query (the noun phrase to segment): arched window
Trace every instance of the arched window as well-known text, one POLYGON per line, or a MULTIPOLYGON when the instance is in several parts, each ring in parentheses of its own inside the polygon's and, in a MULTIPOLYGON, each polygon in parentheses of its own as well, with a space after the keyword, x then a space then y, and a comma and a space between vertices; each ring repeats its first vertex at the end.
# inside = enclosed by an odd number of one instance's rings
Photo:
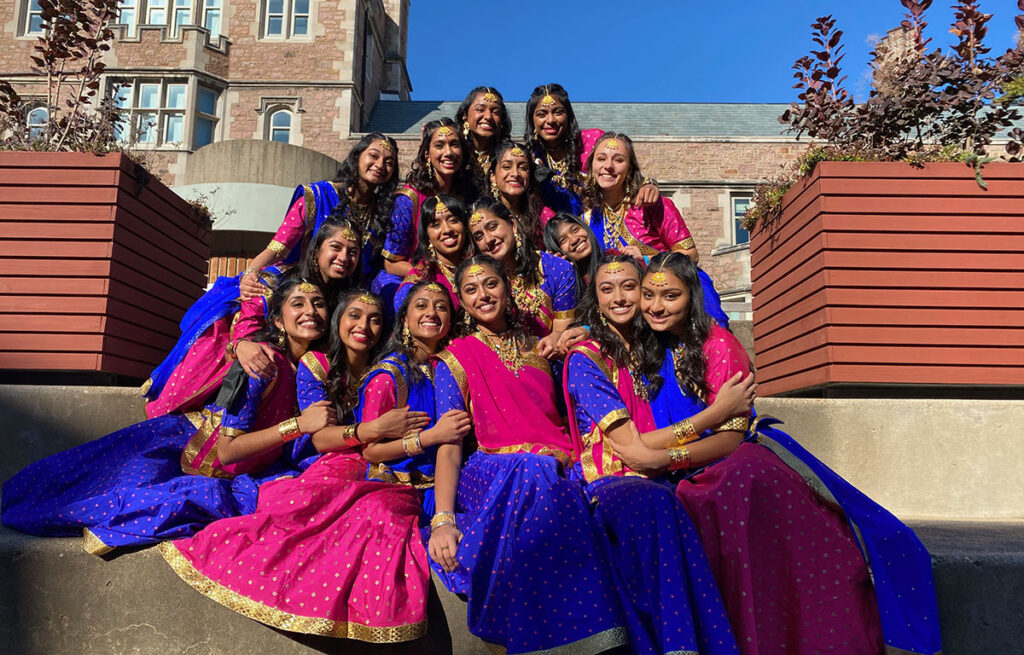
POLYGON ((272 113, 270 117, 270 140, 286 143, 290 143, 291 130, 292 126, 292 115, 290 111, 285 109, 281 109, 272 113))
POLYGON ((27 114, 26 123, 29 139, 35 139, 42 138, 46 132, 48 121, 48 110, 44 107, 38 107, 33 109, 27 114))

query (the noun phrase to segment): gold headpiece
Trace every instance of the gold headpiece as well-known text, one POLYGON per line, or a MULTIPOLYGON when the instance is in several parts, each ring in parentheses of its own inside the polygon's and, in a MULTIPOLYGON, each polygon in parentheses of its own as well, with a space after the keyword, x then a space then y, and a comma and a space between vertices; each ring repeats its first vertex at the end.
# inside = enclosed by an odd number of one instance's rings
POLYGON ((432 283, 427 284, 424 288, 428 291, 439 293, 445 293, 444 288, 439 284, 435 282, 430 282, 432 283))
POLYGON ((624 265, 618 261, 614 261, 607 264, 605 268, 608 274, 615 274, 620 272, 624 270, 624 265))
POLYGON ((522 148, 517 145, 508 151, 514 156, 519 156, 524 157, 525 153, 522 148))
POLYGON ((554 97, 548 92, 542 99, 540 103, 541 107, 551 107, 555 105, 556 101, 554 97))
POLYGON ((454 134, 454 130, 449 126, 442 126, 436 131, 436 136, 443 137, 450 136, 454 134))
POLYGON ((393 148, 386 138, 380 140, 380 147, 385 150, 389 152, 393 150, 393 148))
POLYGON ((298 286, 298 290, 303 293, 307 293, 307 294, 319 292, 320 290, 317 286, 307 281, 302 281, 298 286))
POLYGON ((484 220, 484 216, 481 212, 477 211, 472 214, 469 220, 468 224, 470 228, 474 227, 479 223, 484 220))
POLYGON ((614 138, 609 138, 604 142, 606 147, 612 149, 618 149, 619 142, 614 138))
POLYGON ((466 277, 475 277, 481 275, 485 273, 484 267, 478 264, 474 264, 469 267, 466 271, 466 277))
POLYGON ((439 196, 435 196, 436 200, 436 203, 434 211, 436 215, 441 213, 450 211, 449 209, 440 198, 439 196))
POLYGON ((489 102, 494 102, 496 103, 500 101, 497 96, 492 92, 488 91, 483 95, 483 99, 489 102))
POLYGON ((663 271, 659 271, 652 274, 649 281, 652 286, 662 287, 668 284, 666 276, 663 271))
POLYGON ((343 226, 340 231, 340 235, 345 239, 358 243, 359 242, 359 238, 355 231, 351 227, 347 226, 343 226))
POLYGON ((379 298, 371 294, 364 293, 359 296, 357 300, 366 304, 369 304, 378 306, 382 303, 379 298))

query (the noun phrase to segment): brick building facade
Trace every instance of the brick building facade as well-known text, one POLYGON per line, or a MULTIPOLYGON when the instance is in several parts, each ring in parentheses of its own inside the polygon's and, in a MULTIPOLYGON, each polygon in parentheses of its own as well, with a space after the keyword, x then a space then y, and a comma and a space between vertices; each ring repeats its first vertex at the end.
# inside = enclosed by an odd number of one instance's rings
MULTIPOLYGON (((340 160, 362 133, 381 130, 398 138, 404 175, 424 121, 454 113, 458 101, 410 102, 411 84, 406 67, 409 0, 122 0, 121 24, 116 27, 116 42, 106 58, 105 89, 117 95, 140 140, 139 149, 152 172, 187 197, 216 188, 222 208, 262 187, 268 194, 260 215, 235 217, 215 245, 219 255, 241 257, 281 220, 292 184, 305 179, 302 169, 267 186, 264 179, 239 179, 238 166, 225 159, 218 172, 205 161, 203 180, 187 171, 194 152, 211 143, 240 139, 282 142, 340 160)), ((735 223, 757 182, 775 174, 805 146, 780 135, 779 105, 580 103, 575 107, 581 126, 618 130, 633 136, 641 164, 682 211, 700 249, 701 262, 727 300, 749 301, 749 260, 745 234, 735 223)), ((26 99, 44 93, 41 79, 31 74, 29 55, 39 29, 38 0, 11 0, 0 7, 0 71, 26 99)), ((522 134, 525 102, 509 102, 514 134, 522 134)), ((213 261, 211 268, 223 272, 223 262, 213 261)))

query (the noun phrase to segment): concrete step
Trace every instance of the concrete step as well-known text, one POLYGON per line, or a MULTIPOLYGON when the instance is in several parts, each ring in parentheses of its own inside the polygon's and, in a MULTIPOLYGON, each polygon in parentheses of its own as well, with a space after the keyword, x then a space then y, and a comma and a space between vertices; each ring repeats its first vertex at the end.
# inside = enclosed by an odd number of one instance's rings
MULTIPOLYGON (((483 643, 465 631, 465 604, 444 590, 431 598, 429 635, 418 641, 386 647, 345 640, 305 637, 278 631, 246 618, 206 598, 181 581, 153 547, 105 560, 85 553, 78 539, 41 539, 0 528, 0 652, 21 655, 60 653, 68 655, 107 654, 246 654, 264 652, 286 655, 316 653, 488 653, 483 643)), ((911 523, 932 554, 938 591, 944 655, 1006 654, 1024 651, 1024 521, 980 522, 944 522, 911 523)))

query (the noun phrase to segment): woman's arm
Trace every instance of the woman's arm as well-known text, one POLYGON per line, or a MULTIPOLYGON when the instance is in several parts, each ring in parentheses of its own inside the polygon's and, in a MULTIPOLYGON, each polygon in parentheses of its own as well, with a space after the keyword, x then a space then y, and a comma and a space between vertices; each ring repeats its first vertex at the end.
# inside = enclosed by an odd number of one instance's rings
POLYGON ((281 446, 282 442, 297 438, 304 433, 314 433, 337 421, 333 405, 327 401, 320 401, 307 408, 295 421, 295 425, 291 426, 289 421, 285 421, 278 425, 257 431, 237 434, 231 429, 222 429, 217 443, 218 459, 222 465, 228 465, 264 453, 281 446), (289 427, 295 428, 289 431, 289 427))
POLYGON ((262 286, 259 282, 256 272, 266 267, 282 261, 289 252, 300 245, 306 230, 305 220, 306 214, 304 196, 300 195, 288 210, 284 220, 267 247, 252 260, 240 281, 240 293, 243 301, 260 294, 262 286))
MULTIPOLYGON (((461 470, 462 444, 460 440, 442 445, 438 448, 435 470, 435 513, 431 523, 432 529, 427 548, 431 558, 447 571, 453 571, 458 563, 455 557, 462 534, 458 529, 455 516, 457 493, 461 470)), ((471 427, 461 391, 448 366, 443 361, 438 363, 435 373, 435 412, 441 416, 446 416, 454 410, 465 415, 468 424, 466 431, 471 427)))

